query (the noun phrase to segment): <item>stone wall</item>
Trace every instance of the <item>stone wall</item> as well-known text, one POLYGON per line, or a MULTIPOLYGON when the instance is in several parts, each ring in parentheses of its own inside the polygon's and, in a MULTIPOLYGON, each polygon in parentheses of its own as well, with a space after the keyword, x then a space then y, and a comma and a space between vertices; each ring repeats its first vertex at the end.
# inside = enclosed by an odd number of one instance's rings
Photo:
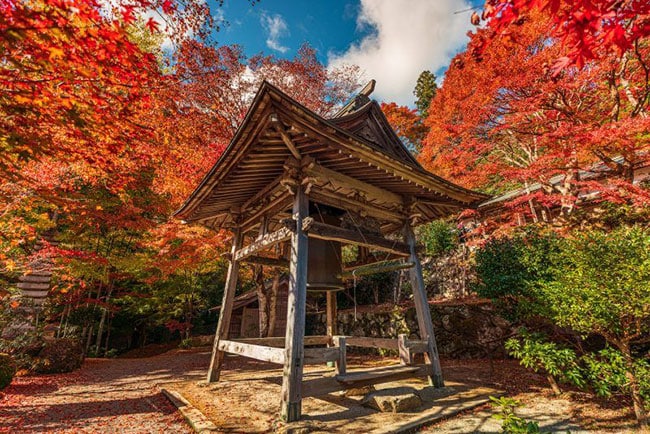
MULTIPOLYGON (((444 357, 459 358, 484 358, 489 357, 500 358, 506 356, 502 345, 512 332, 512 327, 507 321, 497 315, 489 302, 476 302, 472 303, 452 303, 430 305, 439 353, 444 357)), ((417 339, 418 326, 414 308, 395 307, 391 312, 358 312, 355 319, 354 312, 349 310, 338 312, 338 333, 342 335, 393 338, 402 333, 408 334, 410 338, 417 339)), ((307 314, 306 335, 325 335, 325 314, 307 314)))

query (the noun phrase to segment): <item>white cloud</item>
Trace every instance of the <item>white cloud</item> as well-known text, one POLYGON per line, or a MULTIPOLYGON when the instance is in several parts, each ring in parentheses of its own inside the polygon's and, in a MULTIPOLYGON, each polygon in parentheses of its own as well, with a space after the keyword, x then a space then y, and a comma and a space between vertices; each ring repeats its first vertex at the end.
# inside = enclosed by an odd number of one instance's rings
POLYGON ((263 13, 260 18, 262 25, 267 32, 267 38, 266 43, 269 48, 284 53, 288 50, 288 47, 284 46, 280 43, 280 38, 289 34, 288 27, 282 16, 278 14, 270 15, 263 13))
POLYGON ((361 0, 360 12, 357 18, 357 26, 364 28, 369 25, 373 31, 357 44, 352 44, 344 54, 329 53, 329 65, 335 67, 344 64, 354 64, 360 66, 368 79, 373 78, 377 80, 376 97, 384 100, 412 106, 414 101, 412 92, 419 74, 424 70, 435 71, 449 64, 452 56, 467 43, 466 33, 471 27, 469 14, 455 12, 467 9, 470 4, 465 0, 361 0))

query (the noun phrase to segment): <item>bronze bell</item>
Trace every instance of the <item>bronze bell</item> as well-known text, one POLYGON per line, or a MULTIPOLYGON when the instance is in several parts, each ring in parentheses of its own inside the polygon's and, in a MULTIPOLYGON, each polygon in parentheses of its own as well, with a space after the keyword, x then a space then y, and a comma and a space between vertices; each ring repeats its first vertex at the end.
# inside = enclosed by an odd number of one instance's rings
MULTIPOLYGON (((340 276, 342 272, 342 248, 340 242, 310 238, 308 244, 308 260, 307 289, 310 291, 336 291, 344 288, 343 282, 340 276)), ((310 215, 316 221, 336 226, 340 226, 340 218, 338 210, 321 205, 317 205, 311 210, 310 215)))

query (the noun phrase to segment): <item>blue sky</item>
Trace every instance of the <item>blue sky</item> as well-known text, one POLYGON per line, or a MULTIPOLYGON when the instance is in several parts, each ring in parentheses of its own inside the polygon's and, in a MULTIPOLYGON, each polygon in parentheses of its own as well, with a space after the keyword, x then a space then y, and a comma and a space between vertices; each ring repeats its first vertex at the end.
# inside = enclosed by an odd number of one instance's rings
POLYGON ((305 41, 315 48, 321 61, 331 67, 347 63, 359 65, 367 78, 378 80, 374 98, 413 106, 412 91, 419 73, 427 68, 441 77, 452 56, 467 44, 466 32, 472 28, 469 22, 471 3, 480 4, 478 0, 342 0, 300 1, 262 0, 253 6, 245 0, 226 0, 221 8, 214 8, 218 18, 227 22, 215 36, 218 44, 241 44, 248 55, 262 53, 291 58, 305 41))

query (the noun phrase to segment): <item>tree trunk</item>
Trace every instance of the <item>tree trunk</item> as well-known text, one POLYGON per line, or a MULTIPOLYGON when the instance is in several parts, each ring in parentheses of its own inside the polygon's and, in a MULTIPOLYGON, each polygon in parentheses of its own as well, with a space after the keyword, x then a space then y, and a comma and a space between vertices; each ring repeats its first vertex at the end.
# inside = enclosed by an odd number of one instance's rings
POLYGON ((629 343, 622 343, 619 347, 624 358, 626 367, 626 377, 628 381, 633 402, 633 406, 636 418, 640 426, 645 427, 649 427, 648 414, 645 408, 645 403, 643 398, 641 395, 640 385, 634 371, 634 360, 629 347, 629 343))
POLYGON ((547 379, 551 387, 551 388, 556 396, 560 396, 562 393, 562 391, 554 377, 551 375, 547 375, 547 379))
MULTIPOLYGON (((108 314, 108 310, 107 306, 102 308, 102 313, 98 328, 95 346, 96 357, 100 357, 100 353, 101 343, 103 335, 105 325, 108 314)), ((106 295, 105 302, 107 305, 110 300, 111 295, 113 288, 113 283, 111 282, 106 295)))
POLYGON ((93 333, 94 327, 92 324, 88 329, 88 333, 84 349, 84 357, 88 354, 88 350, 89 350, 93 333))
POLYGON ((108 353, 109 349, 109 345, 111 333, 111 325, 112 321, 111 320, 111 316, 109 316, 108 319, 107 330, 105 343, 104 350, 104 355, 106 355, 108 353))

